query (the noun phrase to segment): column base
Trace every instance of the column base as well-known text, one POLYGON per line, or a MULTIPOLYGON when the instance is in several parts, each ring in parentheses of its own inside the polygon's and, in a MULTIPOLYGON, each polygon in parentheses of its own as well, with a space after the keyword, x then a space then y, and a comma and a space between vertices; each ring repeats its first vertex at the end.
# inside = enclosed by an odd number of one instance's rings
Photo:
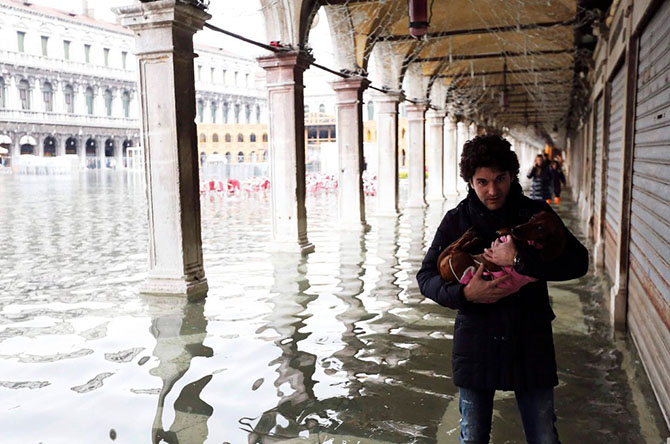
POLYGON ((602 239, 599 239, 594 245, 593 250, 594 248, 594 263, 597 268, 602 268, 604 265, 604 243, 602 239))
POLYGON ((445 200, 445 198, 443 195, 439 194, 440 195, 430 195, 426 196, 426 200, 428 203, 433 202, 441 202, 445 200))
POLYGON ((406 204, 406 208, 419 209, 426 208, 426 206, 427 206, 425 202, 409 202, 406 204))
POLYGON ((150 277, 140 285, 140 293, 147 295, 174 296, 186 296, 189 301, 193 301, 201 299, 206 296, 208 289, 208 285, 206 277, 200 280, 188 281, 185 279, 177 279, 150 277))
POLYGON ((627 305, 626 294, 620 286, 615 284, 610 290, 610 318, 611 324, 616 331, 626 331, 626 307, 627 305))
POLYGON ((370 225, 365 222, 359 221, 340 221, 338 224, 338 229, 341 231, 348 231, 353 232, 360 231, 367 232, 371 229, 370 225))
POLYGON ((400 214, 401 213, 397 210, 391 209, 393 210, 383 209, 378 209, 373 213, 372 217, 389 218, 397 218, 400 214))
POLYGON ((270 253, 294 253, 307 254, 311 253, 315 251, 315 247, 312 243, 308 242, 300 243, 295 241, 273 240, 267 245, 266 251, 270 253))

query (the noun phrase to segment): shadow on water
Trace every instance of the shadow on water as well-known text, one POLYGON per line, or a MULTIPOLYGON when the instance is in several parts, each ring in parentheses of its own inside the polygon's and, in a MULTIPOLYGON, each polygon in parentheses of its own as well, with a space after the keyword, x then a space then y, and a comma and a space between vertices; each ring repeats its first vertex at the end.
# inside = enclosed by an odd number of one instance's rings
MULTIPOLYGON (((455 202, 434 204, 424 209, 405 209, 398 218, 368 217, 369 232, 344 232, 336 227, 336 194, 309 195, 307 202, 309 239, 317 250, 308 256, 267 253, 265 246, 270 239, 269 196, 263 193, 243 198, 207 195, 202 198, 203 251, 210 290, 205 303, 186 303, 176 298, 139 297, 136 288, 146 274, 146 212, 143 183, 132 176, 92 173, 71 178, 0 176, 0 226, 4 227, 0 266, 0 394, 3 400, 0 420, 3 444, 92 442, 239 443, 457 443, 459 414, 457 392, 451 380, 451 349, 455 313, 421 297, 414 277, 443 215, 455 202)), ((551 284, 550 292, 557 316, 554 326, 560 381, 556 394, 559 433, 564 443, 659 443, 668 433, 629 339, 611 337, 601 275, 594 271, 579 280, 551 284)), ((525 442, 513 395, 501 393, 496 397, 492 443, 525 442)), ((575 205, 566 200, 559 210, 567 224, 578 232, 575 205)))

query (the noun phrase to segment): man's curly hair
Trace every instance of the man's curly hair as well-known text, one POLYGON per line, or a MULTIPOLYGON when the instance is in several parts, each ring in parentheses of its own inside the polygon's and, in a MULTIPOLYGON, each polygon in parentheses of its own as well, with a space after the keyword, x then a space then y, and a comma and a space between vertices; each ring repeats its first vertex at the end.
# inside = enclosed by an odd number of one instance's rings
POLYGON ((511 150, 511 144, 505 139, 498 135, 485 135, 476 137, 464 143, 460 164, 460 176, 469 184, 474 175, 477 168, 484 167, 494 168, 503 171, 509 171, 513 182, 518 181, 518 177, 520 165, 516 153, 511 150))

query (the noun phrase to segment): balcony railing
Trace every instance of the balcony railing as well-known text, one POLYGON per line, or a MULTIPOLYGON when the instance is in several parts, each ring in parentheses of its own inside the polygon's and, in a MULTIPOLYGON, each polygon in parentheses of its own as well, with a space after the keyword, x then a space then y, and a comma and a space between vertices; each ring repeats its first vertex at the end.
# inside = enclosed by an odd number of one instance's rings
POLYGON ((0 121, 7 122, 49 124, 60 125, 89 126, 115 128, 139 128, 140 124, 138 119, 122 117, 104 116, 49 112, 26 110, 16 110, 0 109, 0 121))

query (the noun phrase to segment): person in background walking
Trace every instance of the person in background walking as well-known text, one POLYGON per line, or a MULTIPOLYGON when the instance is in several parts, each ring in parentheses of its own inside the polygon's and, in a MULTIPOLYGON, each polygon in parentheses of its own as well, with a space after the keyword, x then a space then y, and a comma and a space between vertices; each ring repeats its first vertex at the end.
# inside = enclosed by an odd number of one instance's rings
POLYGON ((551 203, 551 191, 550 187, 551 179, 551 174, 549 170, 549 166, 545 163, 542 155, 538 154, 535 159, 534 165, 533 166, 527 175, 528 178, 532 179, 529 197, 534 200, 544 200, 548 203, 551 203))
POLYGON ((562 185, 566 184, 565 176, 558 161, 556 160, 551 162, 550 172, 553 189, 554 197, 554 204, 558 205, 561 201, 560 197, 562 185))

